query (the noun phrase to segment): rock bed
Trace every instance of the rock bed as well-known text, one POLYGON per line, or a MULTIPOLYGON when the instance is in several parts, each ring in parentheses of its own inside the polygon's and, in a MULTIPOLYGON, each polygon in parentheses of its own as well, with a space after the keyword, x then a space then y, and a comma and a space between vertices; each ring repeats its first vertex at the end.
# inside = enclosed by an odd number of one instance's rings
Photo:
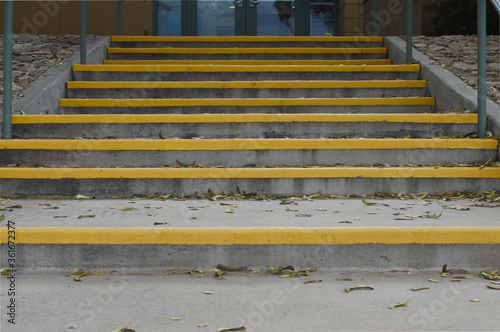
MULTIPOLYGON (((21 97, 30 86, 39 79, 51 68, 58 65, 66 58, 78 52, 80 48, 80 36, 72 35, 51 36, 45 35, 39 35, 17 34, 13 36, 13 83, 12 87, 14 99, 21 97)), ((3 35, 0 36, 0 108, 3 103, 3 35)), ((95 38, 94 36, 89 36, 86 41, 88 42, 95 38)))
MULTIPOLYGON (((431 61, 434 61, 461 79, 470 86, 477 90, 477 36, 452 35, 435 37, 419 36, 414 37, 414 47, 429 57, 431 61)), ((500 40, 499 36, 487 36, 487 96, 500 105, 500 40)))
MULTIPOLYGON (((26 90, 30 86, 40 78, 51 68, 61 63, 63 59, 74 54, 79 51, 79 36, 71 35, 54 36, 18 34, 13 36, 13 98, 22 97, 26 90)), ((436 37, 414 36, 414 47, 445 68, 460 78, 469 85, 477 89, 477 36, 442 36, 436 37)), ((487 36, 487 96, 500 105, 500 43, 499 36, 487 36)), ((3 79, 3 36, 0 36, 0 79, 3 79)), ((0 83, 0 108, 3 100, 3 89, 0 83)), ((87 42, 96 37, 89 36, 87 42)))

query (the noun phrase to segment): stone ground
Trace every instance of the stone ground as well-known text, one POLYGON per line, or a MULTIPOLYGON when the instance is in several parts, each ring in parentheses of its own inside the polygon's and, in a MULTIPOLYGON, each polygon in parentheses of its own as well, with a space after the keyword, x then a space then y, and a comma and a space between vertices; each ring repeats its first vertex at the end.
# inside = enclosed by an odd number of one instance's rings
MULTIPOLYGON (((44 76, 49 69, 58 65, 66 58, 78 52, 79 52, 80 37, 76 35, 51 36, 45 35, 38 35, 18 34, 13 36, 13 98, 16 99, 22 96, 29 87, 39 79, 44 76)), ((3 84, 3 35, 0 35, 0 83, 3 84)), ((3 86, 0 86, 0 108, 3 104, 3 86)), ((96 37, 90 35, 87 39, 88 42, 96 37)))
MULTIPOLYGON (((14 98, 22 97, 27 89, 50 69, 58 64, 65 58, 79 51, 79 36, 73 35, 52 36, 19 34, 14 36, 13 57, 13 88, 14 98)), ((454 35, 456 36, 442 36, 436 37, 414 36, 414 47, 425 54, 474 88, 477 88, 477 36, 454 35)), ((487 79, 488 95, 491 99, 500 104, 500 41, 499 36, 488 36, 487 43, 487 79)), ((0 36, 0 80, 3 80, 3 36, 0 36)), ((0 85, 0 107, 3 100, 3 90, 0 85)), ((89 36, 88 41, 92 40, 95 36, 89 36)))
MULTIPOLYGON (((414 37, 414 47, 418 50, 426 55, 432 60, 436 62, 474 88, 477 89, 477 37, 473 35, 466 36, 462 35, 450 35, 437 37, 419 36, 414 37)), ((496 36, 487 36, 487 96, 500 105, 500 39, 498 35, 496 36)))

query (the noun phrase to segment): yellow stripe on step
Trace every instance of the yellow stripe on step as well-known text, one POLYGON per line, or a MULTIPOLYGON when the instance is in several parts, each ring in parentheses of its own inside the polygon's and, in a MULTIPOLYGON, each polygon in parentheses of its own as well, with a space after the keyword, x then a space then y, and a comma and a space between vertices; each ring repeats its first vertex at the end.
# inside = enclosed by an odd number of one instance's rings
POLYGON ((171 150, 194 151, 207 150, 211 151, 240 150, 298 150, 302 149, 323 150, 329 149, 336 150, 349 150, 358 149, 362 150, 383 149, 490 149, 497 150, 499 141, 495 139, 195 139, 105 139, 101 140, 89 139, 82 140, 54 139, 43 140, 37 139, 28 140, 0 140, 0 149, 39 150, 85 150, 90 151, 94 150, 117 151, 141 150, 146 151, 171 150))
POLYGON ((188 89, 192 88, 207 89, 327 89, 356 88, 426 88, 428 83, 424 80, 367 80, 365 81, 210 81, 186 82, 130 81, 121 81, 117 82, 109 81, 73 81, 67 82, 67 89, 175 89, 188 89))
POLYGON ((420 64, 400 65, 339 65, 329 66, 321 65, 317 66, 313 65, 296 65, 298 66, 276 65, 254 66, 246 65, 82 65, 73 65, 73 71, 110 72, 148 72, 153 74, 156 72, 420 72, 420 64))
POLYGON ((216 65, 251 65, 255 66, 268 65, 278 65, 282 66, 293 65, 392 65, 392 59, 360 59, 358 60, 104 60, 103 65, 142 65, 146 64, 153 65, 176 65, 185 64, 198 65, 202 64, 207 65, 211 64, 216 65))
POLYGON ((469 124, 477 124, 477 114, 434 114, 425 113, 421 114, 149 114, 146 116, 142 114, 103 114, 95 115, 91 114, 77 115, 12 115, 12 124, 44 124, 55 123, 59 124, 82 123, 106 123, 113 124, 154 123, 234 123, 303 122, 381 122, 404 123, 446 123, 469 124))
POLYGON ((304 48, 296 47, 291 48, 287 47, 279 48, 120 48, 108 47, 108 54, 387 54, 387 48, 374 47, 372 48, 324 48, 308 47, 304 48))
POLYGON ((158 36, 111 36, 111 42, 288 42, 292 41, 297 42, 375 42, 383 42, 383 37, 375 36, 292 36, 227 36, 223 37, 207 36, 188 36, 180 37, 158 36))
MULTIPOLYGON (((331 245, 376 244, 394 245, 401 244, 500 244, 500 227, 346 227, 211 227, 196 228, 182 227, 161 228, 91 227, 17 227, 16 232, 16 243, 23 244, 134 244, 142 245, 149 244, 192 245, 276 245, 280 244, 295 245, 331 245)), ((6 243, 8 236, 8 229, 4 227, 0 229, 0 243, 6 243)))
POLYGON ((500 167, 445 167, 435 168, 431 167, 413 168, 364 168, 360 167, 316 168, 33 168, 13 167, 11 168, 0 168, 0 178, 7 179, 140 179, 205 179, 209 178, 258 179, 303 178, 436 178, 469 178, 478 179, 483 178, 500 179, 500 167))
POLYGON ((396 98, 302 98, 298 99, 284 98, 270 98, 218 99, 214 98, 204 99, 60 99, 60 107, 167 107, 198 106, 250 106, 254 107, 265 106, 337 106, 390 105, 423 105, 432 106, 436 103, 434 97, 400 97, 396 98))

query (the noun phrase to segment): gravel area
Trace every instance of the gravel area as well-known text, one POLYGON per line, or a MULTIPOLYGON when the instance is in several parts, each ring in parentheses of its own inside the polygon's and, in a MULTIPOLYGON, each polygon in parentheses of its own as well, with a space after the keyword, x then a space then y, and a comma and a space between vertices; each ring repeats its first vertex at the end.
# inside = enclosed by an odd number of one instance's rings
MULTIPOLYGON (((432 60, 443 66, 443 67, 457 76, 470 86, 477 90, 477 36, 452 35, 435 37, 419 36, 414 37, 414 47, 418 50, 426 55, 432 60)), ((487 37, 487 96, 500 105, 500 37, 497 35, 487 37)))
MULTIPOLYGON (((22 97, 27 88, 39 79, 51 68, 59 64, 67 57, 79 51, 79 36, 73 35, 52 36, 19 34, 13 36, 14 43, 13 50, 13 88, 14 98, 22 97)), ((474 88, 477 88, 477 36, 442 36, 436 37, 414 36, 414 47, 428 56, 432 60, 440 64, 474 88)), ((500 36, 487 36, 487 86, 488 96, 500 105, 500 36)), ((0 36, 0 80, 3 79, 3 36, 0 36)), ((0 108, 3 100, 3 90, 0 83, 0 108)), ((95 36, 89 36, 88 41, 93 40, 95 36)))
MULTIPOLYGON (((13 38, 13 98, 16 99, 23 96, 24 92, 34 83, 39 79, 44 76, 49 69, 59 64, 66 58, 80 51, 80 38, 76 35, 65 35, 57 36, 41 35, 15 34, 13 38)), ((0 35, 0 107, 2 106, 3 102, 3 35, 0 35)), ((87 42, 93 40, 95 36, 88 36, 87 42)))

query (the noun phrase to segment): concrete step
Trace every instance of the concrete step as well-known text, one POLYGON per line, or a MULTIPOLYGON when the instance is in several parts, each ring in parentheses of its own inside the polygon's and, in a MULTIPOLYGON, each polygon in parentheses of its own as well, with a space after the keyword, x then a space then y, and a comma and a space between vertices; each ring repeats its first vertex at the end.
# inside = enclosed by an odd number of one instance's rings
MULTIPOLYGON (((480 270, 486 268, 497 269, 500 256, 500 228, 497 221, 497 209, 481 207, 471 199, 450 198, 446 201, 438 199, 365 199, 376 205, 366 206, 361 198, 295 197, 285 206, 280 199, 254 201, 241 199, 242 195, 212 200, 206 199, 161 199, 159 194, 156 199, 11 199, 5 206, 20 205, 24 207, 5 211, 5 217, 15 229, 17 254, 16 265, 22 272, 55 270, 68 272, 80 269, 146 273, 161 270, 161 284, 175 276, 165 276, 169 269, 182 268, 188 269, 199 268, 212 270, 221 263, 227 266, 247 266, 257 272, 262 268, 292 265, 297 269, 315 267, 329 271, 373 270, 412 269, 411 275, 394 272, 379 273, 380 277, 395 282, 387 274, 411 279, 415 276, 414 269, 435 270, 434 274, 425 273, 421 280, 413 280, 414 285, 403 288, 405 292, 417 285, 459 285, 481 279, 486 292, 495 293, 484 286, 489 281, 472 276, 461 283, 450 283, 452 275, 444 279, 438 272, 445 263, 451 268, 480 270), (445 207, 458 205, 471 210, 459 211, 445 207), (438 279, 439 283, 429 283, 428 278, 438 279), (399 220, 408 216, 416 216, 413 220, 399 220), (423 217, 427 215, 440 215, 435 219, 423 217), (235 213, 225 212, 230 206, 235 213), (94 217, 78 218, 85 215, 94 217)), ((182 277, 209 283, 204 290, 212 290, 219 281, 212 278, 213 273, 206 272, 204 278, 186 275, 182 277)), ((304 287, 302 278, 280 278, 269 274, 267 282, 278 280, 280 284, 294 281, 304 287)), ((0 228, 1 252, 7 252, 8 227, 0 228)), ((97 276, 87 275, 80 280, 83 287, 87 282, 94 288, 97 276)), ((333 280, 339 288, 337 294, 343 294, 343 288, 354 286, 348 282, 333 280)), ((352 277, 354 285, 364 284, 365 274, 344 276, 352 277)), ((66 295, 69 282, 73 288, 75 282, 67 277, 62 286, 66 295)), ((226 273, 224 277, 234 281, 238 274, 226 273)), ((498 203, 482 202, 482 206, 494 206, 498 203)), ((45 273, 37 273, 36 280, 42 278, 45 273)), ((476 197, 488 197, 487 193, 476 197)), ((224 288, 231 285, 222 282, 224 288)))
POLYGON ((270 65, 284 66, 311 65, 392 65, 392 59, 367 59, 349 60, 344 60, 104 60, 103 65, 189 65, 238 65, 253 65, 257 66, 270 65))
POLYGON ((407 81, 398 80, 394 81, 263 81, 253 82, 249 81, 195 82, 137 82, 85 81, 67 82, 67 98, 119 98, 123 99, 130 98, 235 98, 339 98, 386 97, 400 97, 425 96, 427 91, 427 81, 407 81))
POLYGON ((0 142, 0 165, 31 165, 85 167, 120 167, 125 165, 135 167, 161 167, 180 163, 196 165, 209 165, 229 167, 242 167, 248 165, 261 165, 272 166, 333 165, 388 164, 392 165, 484 162, 490 160, 496 160, 498 151, 498 141, 494 139, 200 139, 105 139, 101 140, 93 139, 5 140, 0 142))
POLYGON ((310 113, 381 113, 385 112, 394 113, 403 113, 412 112, 421 113, 434 111, 435 101, 434 97, 399 97, 395 98, 258 98, 237 98, 173 99, 60 99, 61 114, 88 114, 95 113, 99 114, 128 113, 150 114, 161 113, 310 113))
POLYGON ((332 60, 355 59, 383 59, 387 57, 387 48, 381 47, 359 48, 361 47, 347 48, 307 47, 280 47, 264 48, 260 47, 248 48, 237 48, 233 47, 215 48, 120 48, 108 47, 108 59, 111 60, 217 60, 305 60, 309 59, 314 60, 332 60))
POLYGON ((147 116, 135 114, 104 114, 100 115, 14 115, 12 119, 14 138, 60 138, 77 137, 100 138, 110 137, 121 138, 158 138, 160 134, 165 138, 189 138, 193 137, 220 138, 281 138, 285 137, 298 138, 341 137, 403 137, 408 135, 412 137, 428 137, 465 135, 477 130, 477 114, 178 114, 148 114, 147 116))
POLYGON ((111 47, 132 48, 215 48, 246 48, 250 47, 255 48, 292 47, 318 47, 341 48, 350 48, 359 47, 363 48, 372 47, 383 47, 383 37, 364 37, 360 36, 352 37, 341 37, 337 36, 321 37, 274 37, 252 36, 214 37, 178 37, 156 36, 111 36, 111 47))
POLYGON ((74 196, 79 194, 88 196, 107 197, 118 195, 130 196, 137 194, 153 195, 160 193, 179 195, 186 195, 205 192, 209 189, 217 193, 225 192, 230 193, 244 192, 268 195, 300 195, 320 193, 328 195, 343 195, 352 194, 365 195, 380 192, 432 193, 457 191, 464 192, 482 192, 500 188, 500 167, 494 167, 318 167, 310 168, 306 167, 294 168, 283 167, 269 168, 118 168, 79 168, 58 167, 44 168, 5 167, 0 169, 0 186, 2 194, 39 196, 43 195, 74 196))
POLYGON ((255 65, 73 65, 73 78, 77 81, 243 81, 312 80, 322 80, 326 81, 337 80, 418 80, 420 73, 420 64, 410 65, 299 65, 295 66, 285 65, 280 66, 272 65, 265 65, 261 66, 255 65))

